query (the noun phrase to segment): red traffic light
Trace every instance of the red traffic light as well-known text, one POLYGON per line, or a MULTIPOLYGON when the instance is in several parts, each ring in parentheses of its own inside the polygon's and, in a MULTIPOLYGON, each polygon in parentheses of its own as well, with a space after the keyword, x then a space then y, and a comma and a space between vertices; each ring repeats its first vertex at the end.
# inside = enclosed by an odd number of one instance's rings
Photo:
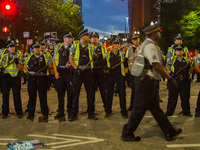
POLYGON ((7 26, 3 26, 2 30, 4 33, 8 33, 9 32, 9 28, 7 26))
POLYGON ((1 8, 2 12, 6 15, 14 15, 16 12, 16 4, 14 2, 10 1, 2 1, 1 4, 1 8))

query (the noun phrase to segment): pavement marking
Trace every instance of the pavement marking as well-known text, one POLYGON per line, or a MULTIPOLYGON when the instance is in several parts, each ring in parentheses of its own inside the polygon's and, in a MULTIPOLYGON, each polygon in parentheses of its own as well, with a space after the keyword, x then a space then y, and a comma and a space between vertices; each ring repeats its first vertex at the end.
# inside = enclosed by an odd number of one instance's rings
POLYGON ((44 143, 48 146, 54 145, 63 144, 75 142, 79 142, 83 140, 74 140, 68 139, 65 141, 52 143, 44 143))
POLYGON ((103 139, 91 137, 76 136, 72 135, 55 134, 53 134, 53 136, 38 135, 34 134, 28 134, 30 135, 26 135, 29 136, 34 137, 47 138, 59 140, 63 140, 65 141, 58 142, 48 143, 44 143, 48 146, 53 146, 51 147, 52 149, 50 150, 54 149, 63 148, 67 147, 80 145, 94 143, 101 142, 105 140, 103 139), (88 141, 83 141, 83 140, 87 140, 88 141))
POLYGON ((52 147, 51 148, 55 149, 60 148, 67 147, 80 145, 84 144, 88 144, 92 143, 101 142, 105 140, 103 139, 98 139, 100 140, 90 141, 89 141, 77 143, 65 145, 52 147))
MULTIPOLYGON (((175 115, 173 116, 168 116, 171 118, 175 118, 179 117, 175 115)), ((143 116, 146 118, 153 118, 153 116, 143 116)))
POLYGON ((83 139, 94 140, 99 140, 99 138, 87 137, 80 136, 68 135, 58 134, 54 134, 52 135, 64 137, 77 138, 83 139))
POLYGON ((166 146, 169 148, 174 148, 187 147, 200 147, 200 144, 171 144, 166 146))
POLYGON ((6 138, 0 138, 0 142, 2 140, 9 140, 14 141, 18 139, 6 138))

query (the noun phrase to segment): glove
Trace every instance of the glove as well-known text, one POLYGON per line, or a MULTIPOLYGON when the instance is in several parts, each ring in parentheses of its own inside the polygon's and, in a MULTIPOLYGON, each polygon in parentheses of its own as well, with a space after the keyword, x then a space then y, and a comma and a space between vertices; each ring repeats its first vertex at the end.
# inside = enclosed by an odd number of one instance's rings
POLYGON ((189 61, 187 64, 187 68, 191 68, 191 63, 189 61))
POLYGON ((20 60, 18 58, 14 58, 13 62, 17 65, 18 64, 19 64, 18 60, 20 60))
POLYGON ((172 72, 170 72, 170 76, 173 78, 175 78, 175 74, 172 72))
POLYGON ((179 87, 179 85, 177 81, 173 78, 169 79, 168 78, 168 83, 174 85, 174 86, 177 90, 179 87))
POLYGON ((76 70, 75 68, 75 72, 77 75, 81 75, 82 70, 81 70, 77 68, 76 70))
POLYGON ((27 72, 26 74, 26 78, 29 79, 32 75, 31 74, 27 72))

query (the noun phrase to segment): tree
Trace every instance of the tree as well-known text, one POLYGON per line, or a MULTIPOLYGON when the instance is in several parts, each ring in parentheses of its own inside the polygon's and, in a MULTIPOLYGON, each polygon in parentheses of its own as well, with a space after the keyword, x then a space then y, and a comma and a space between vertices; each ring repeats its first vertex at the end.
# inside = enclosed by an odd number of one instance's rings
POLYGON ((190 2, 190 7, 191 5, 190 11, 187 11, 187 14, 183 16, 179 23, 181 31, 182 31, 184 38, 184 43, 190 47, 190 48, 194 49, 199 47, 200 45, 200 2, 198 1, 194 1, 194 0, 190 2))
POLYGON ((58 37, 61 37, 62 33, 66 32, 67 31, 71 31, 75 36, 80 31, 80 27, 82 24, 82 17, 79 12, 79 6, 76 5, 71 2, 66 1, 62 0, 30 0, 28 1, 24 0, 20 0, 21 2, 22 7, 21 12, 21 18, 18 23, 20 29, 23 31, 25 30, 30 32, 32 37, 32 38, 43 37, 45 31, 46 32, 50 32, 57 31, 58 33, 58 37))

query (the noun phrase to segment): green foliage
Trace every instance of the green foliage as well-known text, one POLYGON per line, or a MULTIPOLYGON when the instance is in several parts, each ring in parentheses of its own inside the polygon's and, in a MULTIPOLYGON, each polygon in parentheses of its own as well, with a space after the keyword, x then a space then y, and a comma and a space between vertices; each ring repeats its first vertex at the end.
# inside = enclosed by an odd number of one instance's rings
POLYGON ((185 41, 183 42, 191 48, 194 49, 199 47, 200 45, 200 6, 200 2, 196 1, 192 1, 191 4, 193 6, 191 11, 187 14, 183 16, 179 23, 181 31, 182 31, 185 41))
POLYGON ((71 2, 66 1, 62 0, 28 0, 28 2, 23 0, 22 5, 22 11, 21 20, 26 20, 22 22, 21 23, 21 27, 22 25, 24 31, 25 30, 29 31, 32 33, 31 37, 43 37, 44 32, 52 32, 57 31, 58 33, 58 38, 61 38, 62 33, 66 32, 67 31, 71 31, 75 36, 80 31, 80 27, 82 24, 82 17, 79 12, 79 6, 76 5, 71 2))

